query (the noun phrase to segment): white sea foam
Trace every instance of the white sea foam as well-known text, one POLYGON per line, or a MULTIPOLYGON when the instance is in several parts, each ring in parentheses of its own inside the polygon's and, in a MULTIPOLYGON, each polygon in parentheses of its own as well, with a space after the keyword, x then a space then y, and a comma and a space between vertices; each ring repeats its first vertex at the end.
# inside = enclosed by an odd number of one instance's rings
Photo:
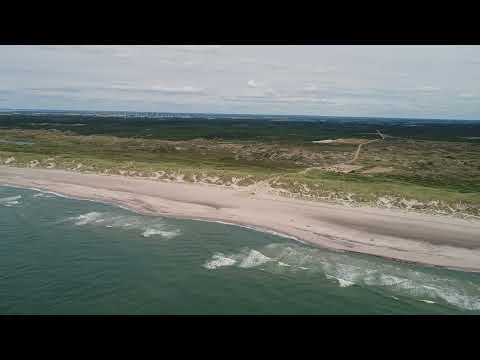
POLYGON ((354 256, 347 253, 338 253, 295 244, 275 243, 257 249, 247 249, 225 256, 230 259, 234 259, 235 263, 229 264, 247 269, 257 267, 263 264, 269 264, 259 268, 272 273, 293 272, 300 270, 307 270, 311 273, 325 274, 327 278, 335 280, 341 288, 356 285, 362 287, 379 287, 391 294, 392 299, 399 300, 398 296, 407 297, 412 297, 420 301, 446 304, 468 310, 480 310, 480 286, 472 282, 460 279, 453 273, 446 273, 440 276, 428 269, 422 270, 409 265, 354 256))
POLYGON ((1 185, 3 186, 15 188, 20 189, 27 189, 43 193, 47 195, 46 197, 54 196, 67 199, 71 199, 81 201, 87 201, 91 202, 104 204, 109 205, 113 205, 119 208, 129 211, 131 211, 131 209, 127 207, 117 203, 114 203, 97 199, 91 199, 79 197, 68 195, 63 194, 48 190, 32 187, 26 187, 10 185, 1 185))
POLYGON ((38 193, 33 195, 33 197, 38 198, 53 198, 54 196, 55 195, 45 192, 40 192, 38 193))
POLYGON ((7 197, 3 198, 0 198, 0 205, 7 207, 9 207, 20 204, 19 200, 22 198, 22 195, 18 195, 16 196, 7 197))
POLYGON ((277 232, 272 230, 266 229, 259 227, 241 224, 229 222, 218 220, 212 220, 204 219, 194 218, 191 220, 207 222, 212 222, 221 224, 234 226, 248 229, 260 232, 271 234, 277 236, 294 240, 305 244, 305 242, 293 236, 286 234, 277 232))
POLYGON ((21 199, 22 197, 22 195, 18 195, 16 196, 7 197, 3 198, 0 198, 0 202, 9 202, 21 199))
POLYGON ((354 282, 350 281, 327 274, 326 273, 326 277, 329 279, 335 279, 338 283, 340 287, 348 287, 354 285, 354 282))
POLYGON ((160 235, 164 238, 170 239, 179 235, 180 231, 177 229, 170 231, 162 230, 148 227, 142 234, 142 236, 146 237, 150 237, 156 235, 160 235))
MULTIPOLYGON (((205 263, 204 267, 211 269, 223 266, 228 266, 237 265, 238 267, 246 269, 258 267, 259 266, 273 261, 272 259, 258 251, 253 249, 243 249, 241 252, 225 255, 221 253, 215 253, 210 260, 205 263)), ((290 266, 287 264, 282 264, 282 266, 290 266)))
POLYGON ((430 300, 422 299, 421 299, 418 301, 424 302, 430 304, 435 304, 435 302, 430 300))
POLYGON ((221 253, 217 253, 212 256, 212 260, 209 261, 204 264, 204 267, 208 269, 215 269, 219 267, 223 267, 230 266, 234 265, 237 261, 234 259, 225 256, 221 253))
POLYGON ((244 268, 250 268, 258 266, 270 261, 272 261, 272 259, 266 256, 260 252, 252 249, 253 250, 250 250, 246 257, 244 257, 239 265, 239 267, 244 268))
POLYGON ((76 218, 77 220, 75 223, 75 225, 79 225, 80 226, 90 224, 96 222, 101 219, 102 214, 97 212, 91 212, 84 214, 80 215, 76 218))
POLYGON ((107 228, 120 228, 132 230, 137 230, 141 231, 141 235, 145 237, 159 236, 166 239, 170 239, 176 237, 181 233, 179 229, 165 223, 161 219, 155 218, 146 218, 139 215, 123 215, 106 212, 99 212, 93 211, 73 217, 67 219, 67 221, 73 221, 75 225, 79 226, 92 225, 99 225, 104 226, 107 228))
MULTIPOLYGON (((63 194, 57 193, 53 191, 48 191, 46 190, 33 187, 27 187, 27 189, 32 190, 38 192, 38 194, 35 194, 34 197, 39 197, 43 196, 50 197, 59 197, 68 199, 81 200, 89 201, 93 201, 95 200, 88 200, 74 197, 65 195, 63 194), (40 195, 43 194, 45 195, 40 195)), ((100 202, 101 201, 94 201, 96 202, 100 202)))

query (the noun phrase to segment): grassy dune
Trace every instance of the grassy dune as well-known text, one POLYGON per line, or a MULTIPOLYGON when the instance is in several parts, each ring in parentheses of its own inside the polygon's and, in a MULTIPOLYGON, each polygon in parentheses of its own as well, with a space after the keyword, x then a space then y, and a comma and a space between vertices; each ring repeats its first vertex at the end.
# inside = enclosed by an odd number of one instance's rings
POLYGON ((390 138, 365 145, 355 163, 358 168, 347 173, 330 170, 336 164, 349 164, 360 142, 375 138, 373 134, 350 136, 356 141, 327 144, 315 144, 303 140, 273 142, 260 136, 242 136, 238 139, 211 137, 203 138, 173 137, 166 131, 165 138, 137 137, 85 134, 70 130, 4 128, 0 131, 0 163, 17 166, 62 168, 77 171, 91 171, 101 173, 156 177, 156 178, 243 186, 261 184, 290 196, 327 199, 351 203, 367 203, 379 206, 398 207, 443 213, 480 215, 480 143, 473 141, 420 140, 408 138, 390 138), (16 144, 17 140, 32 144, 16 144))

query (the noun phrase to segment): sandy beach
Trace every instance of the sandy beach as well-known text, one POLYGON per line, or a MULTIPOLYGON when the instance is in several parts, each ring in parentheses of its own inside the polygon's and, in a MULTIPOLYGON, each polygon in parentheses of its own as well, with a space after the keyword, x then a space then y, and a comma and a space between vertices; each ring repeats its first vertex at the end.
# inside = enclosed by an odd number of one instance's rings
POLYGON ((89 174, 48 169, 14 168, 0 165, 0 184, 44 190, 76 198, 95 200, 117 204, 138 212, 164 216, 226 222, 280 233, 317 246, 338 250, 352 251, 425 264, 472 271, 480 271, 480 221, 466 220, 443 216, 435 216, 404 211, 364 207, 353 208, 334 204, 286 198, 247 188, 232 188, 213 185, 186 183, 176 183, 120 176, 89 174))

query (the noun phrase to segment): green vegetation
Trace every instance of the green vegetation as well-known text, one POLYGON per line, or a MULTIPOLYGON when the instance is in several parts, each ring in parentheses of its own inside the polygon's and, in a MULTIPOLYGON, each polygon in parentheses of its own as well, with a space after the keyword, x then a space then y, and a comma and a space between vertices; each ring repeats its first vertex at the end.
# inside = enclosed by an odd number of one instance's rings
POLYGON ((376 130, 381 129, 385 134, 406 139, 480 143, 480 121, 415 120, 315 117, 277 117, 270 119, 263 117, 256 118, 252 116, 243 118, 222 117, 162 118, 146 118, 100 117, 89 115, 41 114, 33 115, 25 112, 24 114, 0 114, 0 128, 8 129, 53 130, 69 131, 79 135, 103 135, 132 138, 144 138, 168 140, 191 140, 197 138, 239 141, 252 141, 297 144, 304 145, 314 140, 344 138, 376 138, 376 130))
POLYGON ((177 180, 243 186, 258 183, 289 196, 327 199, 352 203, 360 202, 391 207, 402 207, 443 213, 480 214, 480 123, 424 122, 416 126, 404 121, 371 120, 303 122, 289 121, 200 119, 178 120, 104 118, 100 119, 83 116, 45 116, 10 115, 0 117, 0 163, 17 166, 60 168, 73 170, 177 180), (351 163, 358 144, 376 138, 380 140, 363 145, 357 161, 351 163), (339 142, 316 144, 311 141, 344 138, 339 142), (376 133, 377 128, 389 136, 382 140, 376 133))

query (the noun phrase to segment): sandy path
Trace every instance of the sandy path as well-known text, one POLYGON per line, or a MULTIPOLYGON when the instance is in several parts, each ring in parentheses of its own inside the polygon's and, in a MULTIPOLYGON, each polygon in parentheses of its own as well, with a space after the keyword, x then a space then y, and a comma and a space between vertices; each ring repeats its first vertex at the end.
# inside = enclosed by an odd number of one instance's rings
POLYGON ((349 163, 351 164, 355 162, 358 158, 360 154, 362 147, 362 146, 375 142, 379 141, 381 139, 373 139, 375 140, 370 140, 364 143, 359 144, 357 149, 355 153, 353 158, 352 159, 349 163))
POLYGON ((366 253, 403 260, 480 272, 480 222, 392 210, 372 208, 352 208, 326 203, 285 198, 257 191, 253 196, 248 188, 236 189, 212 185, 163 182, 129 177, 74 173, 60 170, 28 169, 0 166, 0 184, 43 189, 78 198, 99 200, 118 204, 139 212, 177 217, 221 221, 252 226, 289 235, 315 245, 335 249, 366 253))

